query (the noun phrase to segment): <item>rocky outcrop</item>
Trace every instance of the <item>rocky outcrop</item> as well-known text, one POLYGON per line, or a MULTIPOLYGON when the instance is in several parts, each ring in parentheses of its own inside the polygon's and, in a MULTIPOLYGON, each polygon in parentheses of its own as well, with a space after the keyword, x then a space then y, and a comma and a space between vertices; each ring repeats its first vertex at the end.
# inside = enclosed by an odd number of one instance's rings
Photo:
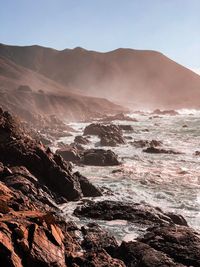
POLYGON ((135 223, 151 225, 156 224, 162 225, 163 224, 171 224, 176 223, 182 225, 188 225, 184 218, 180 215, 174 215, 174 218, 172 215, 164 213, 160 208, 155 207, 155 208, 151 206, 146 204, 132 203, 121 202, 109 201, 105 200, 100 202, 91 202, 87 203, 83 206, 79 207, 75 210, 75 215, 82 216, 95 219, 112 220, 116 220, 117 219, 130 221, 135 223))
POLYGON ((118 160, 117 156, 114 152, 110 150, 96 149, 90 149, 85 151, 81 160, 81 164, 82 163, 86 165, 101 166, 111 166, 120 165, 120 163, 118 160))
POLYGON ((16 120, 8 113, 1 110, 0 113, 0 160, 4 165, 17 166, 24 166, 36 179, 35 183, 39 186, 40 185, 46 186, 52 193, 52 194, 58 198, 63 197, 68 200, 80 199, 83 194, 81 190, 80 184, 76 176, 74 176, 71 169, 71 165, 63 160, 59 155, 52 153, 50 149, 46 149, 41 143, 34 140, 29 136, 27 134, 16 120))
POLYGON ((112 124, 107 125, 96 123, 95 123, 88 125, 84 130, 84 135, 95 135, 99 136, 100 140, 100 144, 103 146, 116 146, 120 144, 125 144, 125 140, 124 140, 122 132, 119 126, 112 124))
POLYGON ((78 150, 78 148, 73 146, 64 146, 66 147, 57 150, 56 153, 62 156, 66 161, 70 161, 78 165, 82 165, 101 166, 109 166, 120 165, 120 163, 118 159, 118 157, 113 151, 109 150, 100 149, 96 149, 78 150))

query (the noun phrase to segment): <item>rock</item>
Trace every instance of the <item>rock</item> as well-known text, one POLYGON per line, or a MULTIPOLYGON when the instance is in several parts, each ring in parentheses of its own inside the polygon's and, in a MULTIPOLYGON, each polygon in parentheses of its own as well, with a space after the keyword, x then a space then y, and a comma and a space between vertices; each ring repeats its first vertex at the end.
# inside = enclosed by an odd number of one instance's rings
POLYGON ((81 187, 82 192, 84 197, 95 197, 102 196, 101 190, 93 185, 92 183, 88 181, 88 179, 83 176, 78 172, 74 173, 78 179, 79 182, 81 187))
POLYGON ((98 166, 111 166, 120 165, 120 163, 117 156, 114 152, 110 150, 96 149, 91 149, 84 151, 84 152, 81 158, 81 163, 85 165, 98 166))
POLYGON ((196 267, 200 266, 200 237, 198 233, 188 227, 182 226, 166 226, 157 228, 152 228, 141 238, 139 238, 139 241, 144 243, 161 252, 167 255, 176 262, 185 266, 192 266, 196 267))
POLYGON ((133 127, 130 125, 118 125, 120 129, 126 131, 130 131, 128 132, 134 131, 133 127))
POLYGON ((195 151, 195 156, 200 156, 200 151, 195 151))
POLYGON ((70 146, 67 147, 66 145, 65 147, 57 150, 56 153, 62 156, 64 160, 73 162, 74 163, 78 162, 80 159, 79 151, 74 147, 70 146))
POLYGON ((93 250, 100 249, 104 249, 107 251, 112 251, 119 246, 116 240, 113 236, 110 235, 97 224, 95 223, 91 223, 86 226, 82 227, 82 230, 81 228, 84 238, 83 242, 82 244, 84 248, 88 250, 88 249, 93 250))
POLYGON ((121 129, 120 130, 119 126, 113 124, 107 125, 100 124, 96 123, 95 125, 95 123, 88 125, 84 130, 84 135, 98 135, 100 138, 100 144, 103 146, 115 146, 119 144, 125 144, 125 141, 123 137, 121 129))
POLYGON ((137 266, 146 267, 183 267, 186 266, 178 263, 175 263, 174 260, 169 257, 164 253, 154 249, 148 245, 141 242, 122 242, 121 246, 119 248, 116 253, 117 258, 121 259, 125 263, 127 267, 139 267, 137 266))
POLYGON ((90 202, 80 207, 77 207, 74 212, 76 216, 81 216, 89 218, 107 220, 117 220, 117 219, 130 221, 135 223, 151 225, 154 224, 170 224, 175 223, 183 225, 188 225, 181 215, 176 215, 172 216, 172 214, 168 215, 163 212, 159 208, 155 208, 151 206, 146 204, 130 203, 114 201, 109 201, 105 200, 100 202, 90 202))
POLYGON ((157 154, 176 154, 174 155, 179 154, 183 154, 177 151, 172 150, 168 150, 164 149, 153 147, 155 146, 151 146, 143 150, 143 152, 157 154))
POLYGON ((110 146, 114 147, 120 144, 125 144, 125 141, 121 134, 114 133, 116 134, 110 133, 104 133, 100 135, 100 145, 103 146, 110 146))
MULTIPOLYGON (((4 113, 0 115, 0 160, 4 165, 17 166, 24 166, 36 179, 34 186, 35 188, 35 184, 42 185, 46 186, 55 198, 55 200, 59 198, 64 198, 68 200, 76 200, 82 198, 82 193, 79 181, 78 181, 76 176, 73 176, 71 169, 71 165, 65 162, 59 157, 54 155, 51 151, 47 151, 45 147, 41 144, 34 140, 26 133, 18 120, 11 116, 8 112, 4 112, 4 113)), ((24 187, 20 186, 24 193, 29 191, 31 187, 33 190, 33 185, 25 183, 24 187)), ((25 176, 20 181, 21 185, 24 180, 25 176)), ((30 175, 27 177, 31 177, 30 175)), ((32 179, 30 182, 32 183, 32 179)))
POLYGON ((90 140, 88 138, 81 136, 76 136, 74 140, 74 143, 83 144, 81 145, 86 145, 90 143, 90 140))
POLYGON ((179 115, 179 113, 177 111, 173 110, 165 110, 161 111, 160 109, 157 109, 153 111, 152 114, 163 115, 171 115, 172 116, 179 115))
POLYGON ((155 140, 150 140, 152 141, 146 140, 136 140, 132 142, 129 143, 137 148, 141 148, 149 146, 147 147, 154 147, 161 146, 163 143, 161 141, 155 140))

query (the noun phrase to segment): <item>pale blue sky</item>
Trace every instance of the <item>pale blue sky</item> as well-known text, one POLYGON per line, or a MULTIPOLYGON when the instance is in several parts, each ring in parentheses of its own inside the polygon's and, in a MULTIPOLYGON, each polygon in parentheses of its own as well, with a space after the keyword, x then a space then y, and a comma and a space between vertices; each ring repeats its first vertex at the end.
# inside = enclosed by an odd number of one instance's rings
POLYGON ((3 43, 17 45, 28 45, 37 44, 58 49, 72 48, 78 46, 93 50, 106 51, 112 50, 121 47, 126 47, 138 49, 150 49, 160 51, 171 58, 188 67, 196 69, 200 68, 200 0, 0 0, 0 42, 3 43))

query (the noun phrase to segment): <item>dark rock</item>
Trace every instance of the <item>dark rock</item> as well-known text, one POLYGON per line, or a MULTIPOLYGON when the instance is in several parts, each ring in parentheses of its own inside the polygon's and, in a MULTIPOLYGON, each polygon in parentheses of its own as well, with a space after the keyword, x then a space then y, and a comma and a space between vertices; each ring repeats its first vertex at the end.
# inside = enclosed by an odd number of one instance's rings
POLYGON ((81 187, 82 192, 84 197, 95 197, 102 196, 101 190, 93 185, 88 179, 83 176, 78 172, 74 173, 78 179, 79 182, 81 187))
POLYGON ((0 160, 4 165, 19 166, 25 166, 30 173, 37 178, 37 183, 46 186, 53 194, 59 198, 63 197, 69 200, 81 199, 82 194, 80 184, 75 175, 74 177, 69 164, 65 164, 51 153, 51 151, 47 152, 43 145, 34 140, 29 136, 27 134, 21 126, 20 123, 7 112, 0 115, 0 160))
POLYGON ((120 163, 117 156, 114 152, 110 150, 96 149, 91 149, 84 151, 84 152, 81 158, 81 163, 86 164, 84 165, 102 166, 109 166, 120 165, 120 163))
POLYGON ((143 150, 143 152, 157 154, 183 154, 177 151, 164 149, 153 147, 155 146, 151 146, 143 150))
POLYGON ((81 136, 76 136, 74 140, 74 143, 83 144, 81 145, 86 145, 90 143, 90 139, 89 141, 88 138, 81 136))
POLYGON ((137 223, 150 225, 155 224, 170 224, 175 223, 185 225, 188 223, 183 219, 181 215, 176 215, 172 216, 172 214, 168 215, 164 213, 161 209, 152 207, 152 206, 145 204, 129 203, 110 201, 105 200, 100 202, 90 202, 81 207, 77 207, 75 211, 75 215, 80 216, 96 219, 111 220, 121 219, 122 220, 126 220, 137 223))
POLYGON ((130 132, 134 130, 132 126, 130 125, 119 125, 119 127, 121 130, 128 131, 130 132))
POLYGON ((132 142, 131 141, 131 145, 135 146, 137 148, 141 148, 149 146, 150 147, 154 147, 161 146, 163 143, 161 141, 155 140, 150 140, 152 141, 146 140, 136 140, 132 142))
POLYGON ((165 115, 171 115, 172 116, 179 115, 179 113, 177 111, 173 110, 165 110, 161 111, 160 109, 157 109, 153 111, 152 114, 165 115))
POLYGON ((79 151, 74 147, 70 146, 64 146, 66 147, 57 150, 56 153, 57 154, 62 156, 64 160, 73 162, 74 163, 78 162, 80 159, 79 151))
POLYGON ((140 267, 138 266, 145 267, 182 267, 186 266, 178 263, 175 263, 174 260, 164 253, 154 249, 148 245, 141 242, 122 242, 121 246, 119 248, 116 253, 117 258, 121 259, 125 264, 128 267, 140 267))
POLYGON ((149 232, 143 237, 138 240, 144 243, 159 251, 164 253, 173 259, 174 261, 184 265, 185 266, 192 266, 196 267, 200 266, 200 237, 198 233, 188 227, 182 226, 164 226, 164 227, 149 229, 149 232))
POLYGON ((113 124, 107 125, 100 124, 96 123, 95 125, 95 123, 88 125, 84 130, 84 135, 98 135, 100 138, 100 144, 103 146, 115 146, 119 144, 125 144, 125 141, 123 137, 121 129, 120 130, 119 126, 113 124))

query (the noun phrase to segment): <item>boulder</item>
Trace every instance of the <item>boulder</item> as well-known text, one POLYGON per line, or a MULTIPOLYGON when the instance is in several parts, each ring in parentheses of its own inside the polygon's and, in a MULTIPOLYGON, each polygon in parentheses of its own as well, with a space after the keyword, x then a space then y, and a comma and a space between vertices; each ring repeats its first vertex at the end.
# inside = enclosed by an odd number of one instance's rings
POLYGON ((85 165, 98 166, 111 166, 120 165, 120 163, 117 156, 114 152, 110 150, 96 149, 91 149, 84 151, 84 152, 81 158, 81 163, 85 165))

